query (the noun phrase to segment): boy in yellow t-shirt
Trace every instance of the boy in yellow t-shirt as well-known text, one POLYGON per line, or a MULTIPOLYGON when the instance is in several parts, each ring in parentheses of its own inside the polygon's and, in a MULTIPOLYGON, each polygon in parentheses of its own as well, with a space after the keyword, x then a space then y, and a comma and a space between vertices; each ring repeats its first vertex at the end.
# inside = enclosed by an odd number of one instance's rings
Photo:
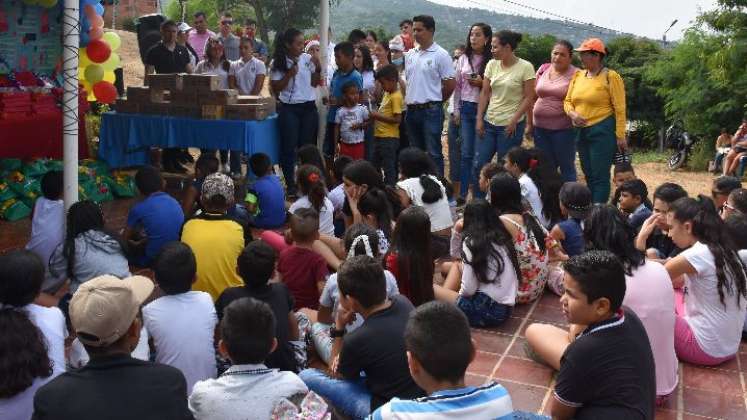
POLYGON ((397 180, 397 171, 396 161, 400 135, 399 126, 402 120, 402 115, 404 107, 403 95, 398 88, 399 74, 395 65, 386 65, 376 73, 376 77, 385 92, 378 112, 374 111, 369 115, 375 122, 373 163, 379 171, 383 167, 386 185, 394 186, 397 180))

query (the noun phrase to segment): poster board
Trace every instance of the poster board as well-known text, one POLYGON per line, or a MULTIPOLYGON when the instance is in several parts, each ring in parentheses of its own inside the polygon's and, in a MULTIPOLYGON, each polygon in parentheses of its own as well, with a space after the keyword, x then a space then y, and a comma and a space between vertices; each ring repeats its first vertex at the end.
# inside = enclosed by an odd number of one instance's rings
POLYGON ((61 75, 63 2, 58 0, 57 5, 49 9, 38 5, 27 5, 21 0, 0 0, 0 74, 6 74, 12 71, 30 71, 55 79, 61 75))

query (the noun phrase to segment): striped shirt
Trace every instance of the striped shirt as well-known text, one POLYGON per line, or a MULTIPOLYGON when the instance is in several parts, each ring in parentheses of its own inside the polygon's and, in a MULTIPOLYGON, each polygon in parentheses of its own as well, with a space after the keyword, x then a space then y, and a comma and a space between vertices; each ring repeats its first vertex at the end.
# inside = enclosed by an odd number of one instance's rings
POLYGON ((395 398, 375 411, 370 418, 374 420, 393 419, 452 419, 457 418, 461 420, 478 419, 513 419, 513 411, 511 399, 506 389, 498 383, 492 382, 478 387, 466 387, 461 389, 438 391, 429 396, 412 400, 402 400, 395 398))

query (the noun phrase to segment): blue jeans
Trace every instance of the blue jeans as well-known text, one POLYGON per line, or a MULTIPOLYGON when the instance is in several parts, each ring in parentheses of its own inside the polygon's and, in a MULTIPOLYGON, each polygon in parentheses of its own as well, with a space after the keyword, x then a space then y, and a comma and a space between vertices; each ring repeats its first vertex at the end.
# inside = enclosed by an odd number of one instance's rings
POLYGON ((461 185, 460 196, 465 199, 469 189, 469 185, 476 181, 472 180, 472 175, 474 163, 476 136, 476 132, 475 127, 476 123, 477 103, 465 101, 461 101, 461 120, 460 127, 461 149, 460 179, 461 185))
POLYGON ((444 115, 442 107, 440 104, 434 104, 429 107, 420 109, 408 108, 406 116, 406 125, 410 146, 418 147, 422 150, 427 151, 436 165, 439 175, 443 175, 444 169, 444 164, 441 141, 441 135, 443 127, 443 121, 444 115))
POLYGON ((555 170, 559 168, 561 176, 564 182, 575 182, 577 178, 575 163, 576 148, 575 141, 575 132, 573 128, 557 130, 547 129, 535 127, 533 135, 535 144, 544 154, 551 167, 555 170))
POLYGON ((362 419, 368 417, 371 413, 371 396, 362 378, 353 381, 333 378, 327 375, 323 371, 316 369, 310 368, 300 371, 299 376, 309 389, 327 400, 334 406, 345 414, 357 419, 362 419))
POLYGON ((506 136, 505 131, 506 126, 497 126, 485 121, 485 133, 483 137, 477 139, 477 155, 475 161, 473 176, 473 193, 476 198, 484 198, 485 193, 481 192, 477 184, 480 171, 484 165, 491 161, 496 154, 499 162, 509 150, 514 147, 520 146, 522 142, 525 128, 525 121, 519 122, 516 127, 515 131, 511 137, 506 136))
POLYGON ((316 144, 317 133, 318 129, 318 113, 314 101, 300 104, 278 104, 278 129, 280 137, 280 163, 283 173, 289 194, 294 194, 296 189, 295 182, 294 173, 296 161, 296 153, 298 148, 307 144, 316 144))
POLYGON ((448 124, 447 138, 448 146, 448 155, 450 167, 449 174, 449 180, 452 182, 458 181, 460 174, 461 152, 460 125, 455 124, 451 115, 450 114, 448 124))

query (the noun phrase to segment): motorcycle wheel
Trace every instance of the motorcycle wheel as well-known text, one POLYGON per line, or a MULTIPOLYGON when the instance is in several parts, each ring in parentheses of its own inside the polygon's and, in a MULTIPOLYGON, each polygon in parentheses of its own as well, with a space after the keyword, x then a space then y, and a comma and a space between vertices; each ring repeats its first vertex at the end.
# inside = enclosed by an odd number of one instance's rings
POLYGON ((679 168, 683 166, 686 160, 687 154, 687 150, 680 150, 675 152, 669 157, 668 162, 668 166, 670 170, 674 170, 679 168))

